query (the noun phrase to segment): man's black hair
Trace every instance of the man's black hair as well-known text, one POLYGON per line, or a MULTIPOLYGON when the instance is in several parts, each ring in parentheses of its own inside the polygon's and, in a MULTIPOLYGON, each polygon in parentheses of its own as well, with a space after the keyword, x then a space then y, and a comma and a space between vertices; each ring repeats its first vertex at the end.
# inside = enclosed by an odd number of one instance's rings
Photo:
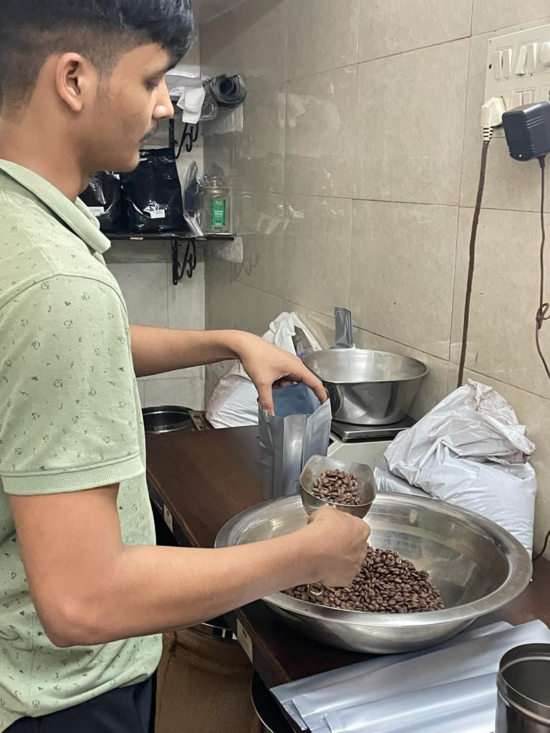
POLYGON ((0 0, 0 103, 18 104, 27 100, 34 90, 39 73, 47 58, 52 54, 72 51, 83 54, 103 73, 109 73, 122 54, 142 45, 156 43, 168 51, 175 63, 184 56, 193 42, 194 30, 191 0, 0 0))

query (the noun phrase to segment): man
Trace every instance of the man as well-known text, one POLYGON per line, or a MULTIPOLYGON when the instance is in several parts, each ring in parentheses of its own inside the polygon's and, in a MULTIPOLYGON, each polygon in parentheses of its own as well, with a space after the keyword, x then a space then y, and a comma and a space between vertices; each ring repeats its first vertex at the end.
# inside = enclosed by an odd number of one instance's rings
POLYGON ((78 198, 95 170, 129 171, 138 164, 140 145, 158 122, 174 113, 163 77, 186 52, 192 40, 192 18, 188 0, 3 0, 0 38, 0 731, 15 733, 114 733, 147 731, 151 722, 152 678, 160 657, 160 632, 196 624, 284 588, 303 583, 348 584, 365 556, 369 528, 358 519, 326 509, 316 514, 307 527, 282 539, 222 551, 154 547, 153 523, 146 490, 144 440, 135 377, 239 357, 256 385, 265 410, 272 409, 272 385, 302 380, 324 399, 321 383, 296 359, 249 334, 234 331, 201 333, 130 327, 120 289, 104 265, 103 254, 110 246, 78 198))

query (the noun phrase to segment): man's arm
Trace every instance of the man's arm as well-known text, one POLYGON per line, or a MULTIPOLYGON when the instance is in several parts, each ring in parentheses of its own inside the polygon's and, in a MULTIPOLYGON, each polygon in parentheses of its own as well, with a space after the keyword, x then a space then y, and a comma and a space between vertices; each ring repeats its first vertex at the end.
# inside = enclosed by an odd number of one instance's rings
POLYGON ((313 390, 322 403, 328 398, 322 383, 302 362, 299 358, 284 351, 253 334, 235 330, 219 331, 188 331, 131 326, 132 352, 135 370, 138 377, 148 376, 190 367, 214 363, 230 359, 239 359, 257 388, 262 409, 273 413, 272 386, 281 383, 303 382, 313 390))
POLYGON ((187 368, 239 358, 238 353, 241 331, 188 331, 131 325, 131 333, 132 353, 137 377, 149 376, 187 368))
POLYGON ((351 582, 365 556, 369 530, 365 522, 328 508, 318 512, 307 527, 285 537, 233 548, 212 550, 139 546, 127 547, 122 543, 117 508, 117 486, 79 492, 40 496, 10 496, 11 504, 33 601, 46 632, 54 644, 63 647, 101 644, 120 639, 152 634, 192 625, 220 615, 274 592, 299 584, 322 582, 328 586, 345 585, 351 582))

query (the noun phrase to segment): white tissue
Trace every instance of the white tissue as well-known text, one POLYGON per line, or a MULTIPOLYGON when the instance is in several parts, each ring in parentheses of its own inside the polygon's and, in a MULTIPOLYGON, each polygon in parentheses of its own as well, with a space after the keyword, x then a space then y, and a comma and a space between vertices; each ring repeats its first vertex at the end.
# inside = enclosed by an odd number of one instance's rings
POLYGON ((197 124, 200 120, 202 110, 206 95, 206 91, 201 78, 186 72, 178 70, 171 72, 171 83, 170 94, 172 98, 179 97, 177 105, 182 111, 182 119, 184 123, 197 124))

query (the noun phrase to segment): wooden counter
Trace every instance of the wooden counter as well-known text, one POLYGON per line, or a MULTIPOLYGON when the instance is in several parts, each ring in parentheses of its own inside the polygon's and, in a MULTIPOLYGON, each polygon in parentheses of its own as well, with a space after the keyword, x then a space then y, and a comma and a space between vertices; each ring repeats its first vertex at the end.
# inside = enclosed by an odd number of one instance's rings
MULTIPOLYGON (((147 470, 152 498, 180 544, 206 548, 213 547, 217 534, 227 521, 240 512, 262 501, 261 477, 257 427, 197 432, 184 431, 163 435, 152 435, 147 438, 148 461, 147 470)), ((250 637, 254 666, 268 688, 368 659, 368 655, 337 650, 309 640, 288 628, 263 602, 259 601, 237 611, 238 619, 250 637)), ((496 617, 516 625, 539 618, 550 625, 550 563, 542 560, 535 564, 534 581, 521 597, 501 611, 496 617)))

